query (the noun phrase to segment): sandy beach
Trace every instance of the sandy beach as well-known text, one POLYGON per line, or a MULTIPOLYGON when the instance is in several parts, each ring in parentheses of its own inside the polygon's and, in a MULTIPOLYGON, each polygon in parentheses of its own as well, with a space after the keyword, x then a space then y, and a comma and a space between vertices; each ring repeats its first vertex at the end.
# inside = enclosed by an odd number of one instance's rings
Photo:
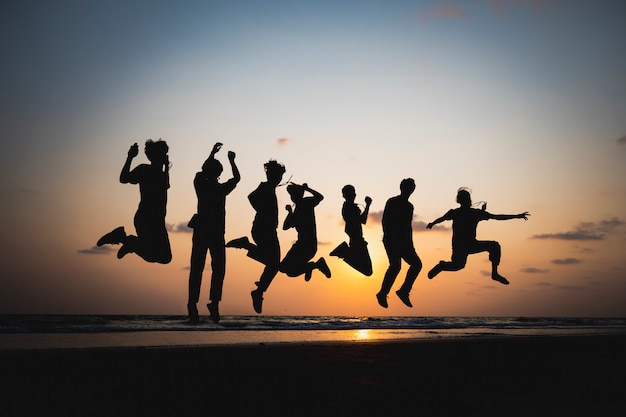
POLYGON ((555 336, 457 339, 416 341, 238 345, 232 346, 46 350, 0 351, 1 404, 4 416, 49 414, 95 416, 188 416, 203 415, 240 416, 283 416, 486 415, 524 416, 529 415, 607 415, 626 406, 626 336, 555 336))

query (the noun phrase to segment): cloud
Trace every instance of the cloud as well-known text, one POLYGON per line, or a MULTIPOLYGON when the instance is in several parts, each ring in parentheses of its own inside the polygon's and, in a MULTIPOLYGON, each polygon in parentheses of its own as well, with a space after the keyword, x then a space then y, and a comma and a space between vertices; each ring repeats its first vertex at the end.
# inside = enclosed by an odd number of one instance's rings
POLYGON ((78 250, 78 253, 90 255, 105 255, 116 251, 118 250, 110 246, 92 246, 91 248, 87 249, 82 249, 78 250))
POLYGON ((581 230, 575 230, 577 231, 572 231, 557 233, 545 234, 533 235, 532 238, 535 239, 545 239, 568 240, 600 240, 604 239, 604 235, 595 234, 589 231, 581 230))
POLYGON ((577 249, 578 252, 583 254, 590 253, 595 253, 595 250, 591 248, 586 247, 582 247, 577 249))
POLYGON ((580 285, 559 285, 561 286, 556 286, 556 288, 562 290, 573 291, 586 290, 587 288, 586 286, 580 285))
MULTIPOLYGON (((427 228, 427 224, 429 224, 425 222, 420 220, 421 221, 414 221, 413 224, 413 228, 414 232, 419 232, 430 231, 427 228)), ((448 227, 440 225, 435 225, 430 230, 439 231, 447 231, 451 230, 448 227)))
MULTIPOLYGON (((412 227, 414 232, 420 232, 429 231, 426 227, 428 223, 421 220, 417 220, 418 216, 414 215, 412 227)), ((377 224, 382 224, 382 219, 384 211, 382 210, 378 210, 380 211, 370 212, 368 216, 368 224, 371 220, 371 222, 377 224)), ((431 229, 437 231, 447 231, 450 229, 444 226, 436 225, 431 229)))
POLYGON ((383 210, 379 210, 381 211, 370 212, 368 216, 368 221, 371 220, 372 222, 381 224, 382 222, 383 210))
POLYGON ((421 21, 427 21, 433 19, 444 19, 463 18, 467 18, 467 13, 463 10, 456 4, 451 2, 447 2, 445 3, 435 4, 426 11, 421 13, 419 17, 421 21))
MULTIPOLYGON (((618 218, 611 218, 613 219, 606 220, 602 220, 597 226, 599 230, 605 233, 610 233, 615 229, 625 224, 625 222, 618 218)), ((589 225, 593 226, 593 222, 589 225)))
POLYGON ((617 144, 622 146, 626 146, 626 135, 621 137, 616 140, 617 144))
POLYGON ((277 143, 279 147, 283 147, 287 145, 291 140, 291 139, 284 137, 283 138, 279 138, 277 139, 277 143))
POLYGON ((573 291, 575 291, 586 290, 588 287, 584 285, 555 285, 549 282, 547 282, 541 281, 543 282, 538 282, 534 284, 535 286, 546 287, 552 287, 558 290, 573 291))
POLYGON ((574 241, 582 241, 603 240, 606 236, 614 231, 618 228, 624 225, 624 221, 618 218, 613 218, 594 223, 596 222, 581 222, 573 228, 574 230, 563 232, 534 235, 530 238, 537 239, 550 239, 574 241))
POLYGON ((174 224, 166 224, 166 228, 168 232, 175 233, 192 233, 193 229, 187 226, 188 222, 180 222, 182 223, 174 224))
POLYGON ((534 274, 548 273, 551 270, 547 269, 543 269, 532 267, 525 267, 519 270, 522 272, 534 274))
POLYGON ((555 259, 551 261, 553 264, 562 265, 569 265, 580 264, 582 261, 580 259, 574 258, 566 258, 562 259, 555 259))

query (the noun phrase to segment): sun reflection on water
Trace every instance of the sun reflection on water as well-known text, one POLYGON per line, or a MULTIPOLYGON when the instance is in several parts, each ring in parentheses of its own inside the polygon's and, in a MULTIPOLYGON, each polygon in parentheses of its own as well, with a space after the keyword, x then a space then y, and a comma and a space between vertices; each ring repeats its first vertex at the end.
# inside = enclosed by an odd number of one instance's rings
POLYGON ((359 329, 354 332, 354 340, 360 341, 371 340, 373 337, 372 331, 369 329, 359 329))

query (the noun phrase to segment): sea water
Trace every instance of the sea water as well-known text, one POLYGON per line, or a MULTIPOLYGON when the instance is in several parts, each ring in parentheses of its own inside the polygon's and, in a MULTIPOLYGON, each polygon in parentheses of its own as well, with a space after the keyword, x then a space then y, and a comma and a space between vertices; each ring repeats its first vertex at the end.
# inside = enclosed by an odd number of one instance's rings
POLYGON ((197 346, 243 344, 294 343, 321 342, 362 342, 388 340, 408 340, 477 337, 494 337, 626 334, 626 318, 556 318, 526 317, 381 317, 309 316, 222 316, 219 324, 212 323, 208 318, 197 324, 191 324, 186 316, 166 315, 0 315, 0 350, 17 349, 46 349, 177 346, 197 346))

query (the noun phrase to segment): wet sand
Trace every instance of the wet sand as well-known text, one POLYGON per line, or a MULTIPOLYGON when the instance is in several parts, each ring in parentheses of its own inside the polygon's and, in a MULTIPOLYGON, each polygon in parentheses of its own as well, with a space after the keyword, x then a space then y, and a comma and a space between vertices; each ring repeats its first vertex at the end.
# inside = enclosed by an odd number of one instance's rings
POLYGON ((605 415, 626 407, 626 335, 616 336, 573 336, 484 338, 382 342, 355 342, 178 347, 0 351, 1 404, 3 416, 26 415, 147 416, 454 416, 605 415))

